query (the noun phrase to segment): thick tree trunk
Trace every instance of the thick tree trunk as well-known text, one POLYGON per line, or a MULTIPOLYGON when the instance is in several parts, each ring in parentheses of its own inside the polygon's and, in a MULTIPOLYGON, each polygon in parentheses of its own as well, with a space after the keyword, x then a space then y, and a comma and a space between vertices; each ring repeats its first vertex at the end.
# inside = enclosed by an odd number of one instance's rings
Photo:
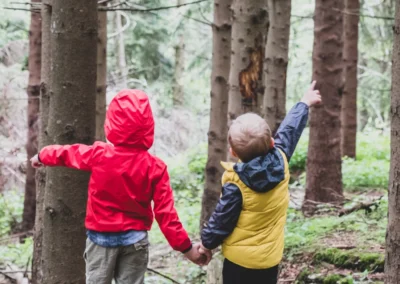
POLYGON ((400 91, 400 0, 396 0, 396 6, 394 32, 393 57, 392 62, 392 83, 391 106, 391 161, 388 198, 388 221, 386 237, 385 277, 385 284, 395 284, 400 283, 400 257, 399 259, 400 251, 400 182, 399 178, 400 174, 400 91))
POLYGON ((265 54, 264 74, 265 78, 264 107, 264 115, 273 133, 275 133, 286 114, 286 77, 288 61, 288 50, 290 26, 291 0, 268 0, 269 17, 270 25, 268 32, 268 40, 266 45, 265 54))
MULTIPOLYGON (((38 13, 31 13, 31 19, 29 37, 29 57, 28 61, 29 79, 27 91, 28 95, 28 138, 26 147, 27 153, 27 166, 24 203, 23 218, 21 229, 25 232, 33 229, 35 221, 36 205, 36 194, 35 169, 31 166, 30 159, 37 153, 38 147, 38 128, 37 123, 39 112, 40 97, 41 51, 41 15, 38 13)), ((40 2, 40 0, 33 0, 33 2, 40 2)))
POLYGON ((344 14, 344 32, 343 36, 344 44, 343 48, 344 70, 344 75, 345 81, 342 102, 341 123, 342 121, 341 138, 341 146, 342 156, 346 156, 354 158, 356 157, 356 146, 357 124, 357 73, 358 51, 358 33, 359 13, 360 5, 359 0, 345 0, 345 9, 347 13, 344 14))
MULTIPOLYGON (((97 84, 96 111, 96 134, 95 139, 98 141, 105 141, 104 125, 106 110, 106 99, 107 77, 107 12, 103 11, 98 11, 98 30, 97 53, 97 84)), ((105 7, 108 5, 105 2, 104 4, 99 5, 105 7)))
MULTIPOLYGON (((184 102, 184 90, 182 81, 184 73, 185 61, 184 50, 185 46, 184 35, 184 27, 183 24, 180 28, 179 40, 175 48, 175 65, 173 83, 173 90, 172 88, 173 96, 173 106, 181 106, 184 102)), ((182 0, 178 0, 176 5, 180 5, 185 2, 182 0)))
POLYGON ((208 136, 208 158, 205 171, 205 184, 202 201, 202 207, 200 225, 201 229, 206 222, 207 222, 215 208, 220 196, 221 190, 221 178, 223 173, 223 169, 219 162, 226 160, 227 138, 228 90, 228 81, 230 65, 231 35, 231 15, 230 8, 233 0, 214 0, 213 44, 212 70, 211 79, 211 99, 210 122, 208 136))
MULTIPOLYGON (((51 143, 58 144, 71 144, 75 143, 92 144, 95 134, 96 71, 97 31, 97 0, 72 0, 68 1, 60 0, 54 0, 52 12, 51 46, 52 54, 52 72, 51 89, 52 93, 49 116, 48 133, 51 138, 51 143)), ((82 256, 84 251, 86 238, 84 224, 85 211, 89 173, 58 167, 47 169, 43 241, 43 258, 45 262, 43 268, 43 283, 85 283, 85 264, 82 256)))
POLYGON ((317 81, 316 89, 320 90, 322 97, 322 105, 314 107, 310 116, 310 134, 307 164, 306 189, 305 201, 302 208, 306 211, 313 208, 315 204, 313 201, 322 202, 339 202, 343 200, 342 184, 340 138, 340 116, 341 106, 340 102, 343 85, 342 80, 342 20, 343 0, 316 0, 314 36, 313 65, 313 79, 317 81))
MULTIPOLYGON (((40 149, 49 144, 49 139, 47 131, 50 96, 51 68, 51 51, 50 32, 52 7, 51 7, 53 0, 43 0, 41 15, 42 32, 41 59, 41 75, 40 98, 39 140, 38 147, 40 149)), ((43 283, 43 262, 42 258, 43 230, 44 199, 44 195, 46 183, 46 168, 43 167, 37 170, 36 179, 36 214, 35 219, 34 242, 32 265, 32 284, 39 284, 43 283)))
POLYGON ((230 74, 229 77, 229 121, 233 120, 241 114, 248 112, 262 113, 262 106, 264 89, 262 77, 266 35, 268 30, 268 23, 267 0, 255 0, 251 1, 241 0, 234 0, 232 6, 233 16, 231 46, 232 46, 230 74))

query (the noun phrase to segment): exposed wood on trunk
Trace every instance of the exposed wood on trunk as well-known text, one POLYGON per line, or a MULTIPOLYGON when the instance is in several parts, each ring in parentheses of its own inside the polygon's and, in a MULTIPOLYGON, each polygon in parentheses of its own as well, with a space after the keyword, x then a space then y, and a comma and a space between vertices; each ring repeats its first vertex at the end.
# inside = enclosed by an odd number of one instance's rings
MULTIPOLYGON (((96 71, 97 31, 97 0, 72 0, 68 1, 60 0, 54 0, 52 12, 51 27, 52 72, 51 87, 52 94, 50 102, 48 132, 52 144, 69 144, 78 143, 89 144, 93 143, 95 132, 96 71)), ((43 240, 43 283, 85 283, 85 264, 82 256, 84 251, 86 238, 84 223, 87 195, 87 188, 89 173, 60 167, 47 168, 47 177, 45 197, 45 206, 43 240)))
POLYGON ((307 163, 306 190, 305 201, 303 207, 303 211, 312 211, 315 205, 312 201, 332 203, 339 203, 343 199, 341 166, 340 135, 340 116, 341 106, 340 102, 343 88, 342 77, 342 38, 343 0, 316 0, 314 36, 313 65, 313 79, 317 81, 316 89, 320 90, 322 97, 322 105, 313 107, 310 116, 310 134, 307 163))
POLYGON ((395 284, 400 283, 400 210, 400 151, 400 1, 398 0, 396 2, 395 22, 393 30, 394 32, 392 75, 391 113, 391 150, 390 173, 389 183, 388 204, 388 222, 386 236, 385 278, 385 284, 395 284))
POLYGON ((229 71, 230 67, 231 33, 231 14, 230 9, 232 0, 214 0, 213 44, 212 70, 211 79, 211 99, 210 122, 208 136, 208 156, 205 173, 205 180, 200 223, 201 230, 203 224, 207 222, 215 208, 220 196, 221 190, 221 178, 223 173, 223 169, 219 162, 226 160, 227 146, 228 84, 229 71))
POLYGON ((357 73, 358 51, 358 33, 359 13, 360 5, 359 0, 345 0, 345 8, 347 13, 344 14, 344 32, 343 36, 344 40, 343 54, 344 66, 344 75, 345 81, 342 102, 342 108, 341 119, 342 123, 341 136, 341 146, 342 156, 346 156, 354 158, 356 157, 356 146, 357 124, 357 73))
MULTIPOLYGON (((28 95, 28 139, 26 147, 27 153, 27 165, 24 202, 23 219, 21 229, 23 232, 28 231, 33 229, 35 221, 36 205, 36 191, 35 170, 31 165, 29 160, 38 152, 38 120, 40 99, 41 49, 41 17, 40 13, 31 13, 31 19, 29 37, 29 56, 28 60, 29 78, 27 91, 28 95)), ((40 2, 40 0, 33 0, 33 2, 40 2)))
POLYGON ((268 23, 267 0, 261 0, 247 1, 243 0, 234 0, 232 6, 233 15, 231 44, 232 48, 230 73, 229 78, 229 117, 230 121, 234 119, 241 114, 249 112, 261 113, 263 99, 264 89, 262 77, 266 35, 268 28, 268 23))
MULTIPOLYGON (((98 30, 97 53, 97 84, 96 111, 96 141, 105 141, 104 124, 105 117, 106 111, 106 99, 107 77, 107 12, 103 11, 98 11, 98 30)), ((108 3, 104 3, 99 5, 99 7, 106 7, 108 3)))
POLYGON ((269 17, 270 25, 268 33, 268 39, 265 52, 264 73, 265 82, 264 103, 264 116, 268 123, 273 133, 275 133, 286 114, 286 79, 288 60, 288 50, 290 26, 291 0, 268 0, 269 17))

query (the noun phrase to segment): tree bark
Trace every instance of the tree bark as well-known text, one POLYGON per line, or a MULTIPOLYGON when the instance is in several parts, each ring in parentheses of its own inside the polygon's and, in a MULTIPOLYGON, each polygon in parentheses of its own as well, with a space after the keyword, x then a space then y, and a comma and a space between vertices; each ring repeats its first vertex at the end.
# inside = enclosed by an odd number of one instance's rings
POLYGON ((231 54, 231 63, 229 79, 229 120, 231 121, 241 114, 248 112, 262 113, 262 106, 264 90, 262 79, 264 54, 265 48, 266 36, 268 29, 268 23, 267 0, 255 0, 251 1, 239 0, 234 0, 232 6, 233 16, 231 40, 232 53, 231 54))
MULTIPOLYGON (((48 133, 51 138, 51 143, 58 144, 69 144, 78 143, 89 144, 93 143, 95 132, 97 33, 97 0, 72 0, 68 1, 60 0, 54 0, 52 12, 51 41, 52 59, 51 63, 52 71, 51 89, 52 93, 49 115, 48 133)), ((43 258, 45 262, 43 268, 43 283, 85 283, 85 264, 82 256, 85 248, 85 232, 84 221, 89 173, 60 167, 54 167, 47 170, 43 240, 43 258)))
MULTIPOLYGON (((27 153, 27 167, 25 189, 25 194, 23 216, 21 231, 25 232, 33 229, 35 221, 36 205, 36 194, 35 169, 31 166, 30 159, 37 153, 38 147, 38 128, 37 123, 39 111, 40 98, 41 50, 41 15, 38 13, 31 13, 31 19, 29 37, 29 56, 28 60, 29 78, 27 91, 28 95, 28 138, 26 147, 27 153)), ((33 2, 40 3, 41 0, 33 0, 33 2)))
MULTIPOLYGON (((179 106, 183 105, 184 101, 184 92, 182 80, 183 78, 185 64, 184 47, 185 49, 184 32, 184 26, 179 27, 180 31, 178 43, 175 47, 175 64, 173 84, 173 106, 179 106)), ((182 0, 178 0, 176 5, 181 5, 184 3, 182 0)))
POLYGON ((358 51, 358 29, 360 5, 359 0, 345 0, 345 9, 347 13, 344 14, 344 32, 343 36, 344 40, 343 54, 344 66, 344 75, 345 81, 342 102, 342 106, 341 119, 342 123, 341 138, 341 146, 342 156, 347 156, 352 158, 356 158, 356 146, 357 124, 357 73, 358 51))
MULTIPOLYGON (((104 124, 106 112, 106 99, 107 77, 107 12, 103 11, 98 11, 98 30, 97 53, 97 84, 96 111, 96 136, 95 140, 100 141, 105 141, 104 124)), ((99 6, 106 7, 108 3, 99 4, 99 6)))
POLYGON ((270 26, 268 32, 268 40, 266 45, 265 54, 264 75, 265 81, 264 104, 264 116, 268 123, 273 133, 275 133, 286 114, 286 79, 288 60, 288 50, 290 26, 291 0, 268 0, 268 5, 270 26))
POLYGON ((115 15, 115 25, 118 33, 116 42, 118 43, 116 44, 117 50, 117 60, 118 60, 117 64, 119 71, 120 78, 119 82, 121 86, 121 88, 127 88, 127 78, 128 72, 126 64, 125 48, 124 39, 124 35, 122 31, 122 26, 123 28, 122 21, 121 12, 116 10, 115 15))
POLYGON ((341 160, 340 143, 340 114, 341 106, 340 101, 343 88, 342 77, 342 39, 343 23, 342 18, 343 0, 316 0, 315 16, 313 62, 313 79, 317 81, 316 89, 320 90, 322 97, 322 105, 316 107, 311 111, 310 120, 310 134, 307 163, 306 188, 305 201, 303 204, 303 210, 306 211, 315 207, 315 202, 308 202, 308 200, 320 202, 336 203, 342 201, 343 197, 342 186, 341 160))
POLYGON ((400 283, 400 257, 399 259, 400 251, 400 182, 399 178, 400 174, 400 0, 396 0, 395 22, 393 30, 394 31, 392 69, 392 83, 391 106, 391 159, 388 200, 388 221, 386 237, 385 277, 385 284, 395 284, 400 283))
POLYGON ((208 136, 208 157, 205 172, 205 179, 204 190, 202 200, 202 207, 200 223, 200 230, 209 219, 219 199, 221 191, 221 178, 223 173, 223 169, 219 162, 226 160, 227 146, 228 98, 228 82, 230 65, 231 37, 231 31, 232 25, 230 8, 233 0, 214 0, 214 7, 213 42, 212 70, 211 79, 211 91, 210 95, 211 99, 210 122, 208 136))
MULTIPOLYGON (((51 50, 50 33, 52 9, 51 5, 53 0, 42 0, 41 18, 42 30, 41 61, 41 74, 40 97, 39 142, 38 148, 40 149, 49 144, 49 139, 47 129, 50 97, 51 69, 51 50)), ((43 167, 37 170, 36 179, 36 212, 35 219, 34 242, 32 265, 32 284, 39 284, 43 283, 43 259, 42 261, 43 227, 44 201, 44 195, 46 183, 46 168, 43 167)))

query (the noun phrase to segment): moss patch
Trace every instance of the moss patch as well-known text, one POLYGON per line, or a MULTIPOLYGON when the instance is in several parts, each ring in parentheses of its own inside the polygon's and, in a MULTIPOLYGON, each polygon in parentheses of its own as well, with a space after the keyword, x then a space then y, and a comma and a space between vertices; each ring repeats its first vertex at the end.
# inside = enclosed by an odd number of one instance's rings
POLYGON ((317 252, 314 256, 314 263, 318 263, 325 262, 329 263, 341 268, 345 268, 354 270, 363 271, 367 270, 377 272, 383 272, 384 268, 384 255, 377 253, 368 253, 355 251, 353 250, 345 251, 334 248, 330 248, 322 251, 317 252))

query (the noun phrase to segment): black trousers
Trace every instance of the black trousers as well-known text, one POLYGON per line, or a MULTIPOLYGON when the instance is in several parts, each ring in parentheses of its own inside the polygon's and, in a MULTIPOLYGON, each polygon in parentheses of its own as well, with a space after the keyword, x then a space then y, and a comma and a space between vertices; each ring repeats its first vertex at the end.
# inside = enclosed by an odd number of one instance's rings
POLYGON ((223 284, 276 284, 278 279, 278 270, 279 266, 278 265, 274 267, 266 269, 250 269, 243 267, 231 262, 227 259, 225 259, 223 267, 223 284))

